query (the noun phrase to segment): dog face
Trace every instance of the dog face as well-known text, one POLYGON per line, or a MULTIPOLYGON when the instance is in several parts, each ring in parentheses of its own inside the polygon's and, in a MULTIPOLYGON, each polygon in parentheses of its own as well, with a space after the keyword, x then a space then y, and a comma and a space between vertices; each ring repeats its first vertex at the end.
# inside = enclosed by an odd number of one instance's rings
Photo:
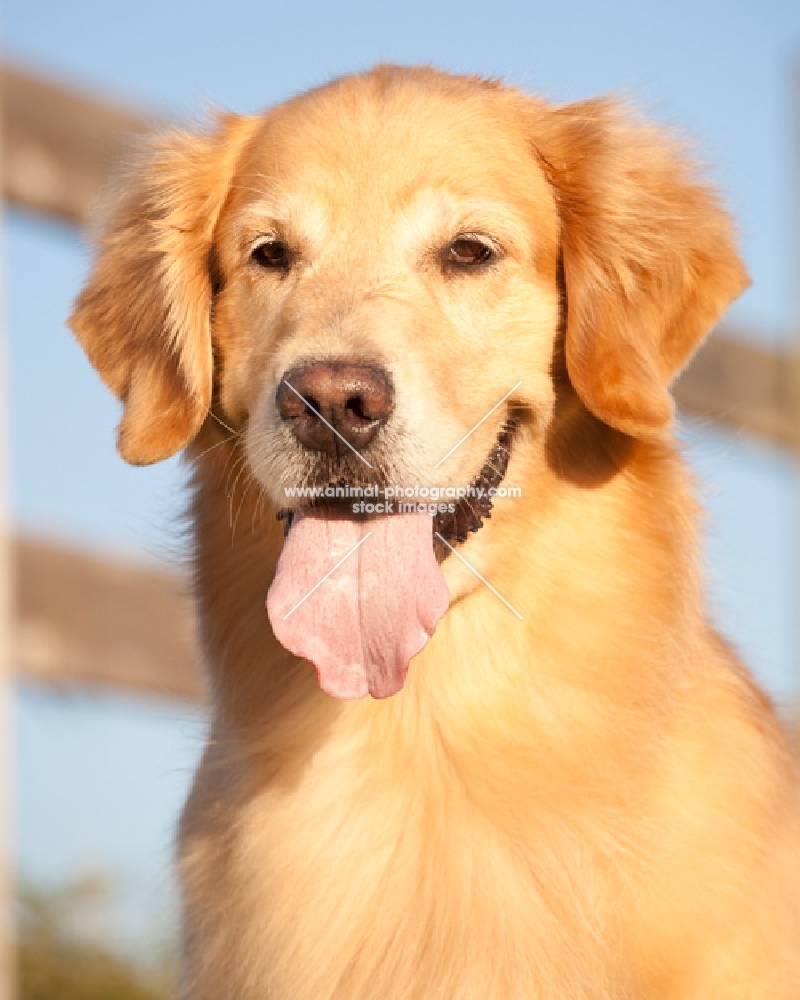
POLYGON ((248 462, 277 505, 287 505, 284 487, 300 483, 321 486, 340 480, 406 485, 467 484, 478 474, 512 407, 523 407, 546 426, 554 397, 549 369, 560 303, 557 284, 558 222, 554 196, 522 130, 491 119, 491 94, 478 90, 465 105, 458 96, 436 93, 411 117, 405 88, 381 96, 376 80, 368 80, 353 92, 347 82, 287 105, 261 122, 240 162, 218 222, 218 260, 222 283, 214 314, 221 358, 220 403, 237 423, 246 419, 248 462), (348 429, 359 455, 318 423, 305 436, 294 415, 297 388, 321 410, 334 405, 322 396, 333 393, 337 367, 344 392, 354 378, 352 404, 367 408, 376 390, 367 383, 360 399, 356 383, 373 372, 386 399, 370 430, 378 429, 362 448, 356 412, 348 429), (503 406, 437 469, 437 464, 470 429, 521 381, 503 406))
MULTIPOLYGON (((548 457, 558 400, 568 398, 596 423, 628 438, 657 442, 668 436, 674 409, 667 385, 747 279, 734 247, 730 221, 671 140, 603 99, 556 108, 494 83, 422 70, 381 67, 367 74, 345 78, 253 118, 224 117, 209 135, 169 134, 157 140, 127 189, 101 240, 96 265, 70 322, 90 357, 125 406, 118 439, 122 456, 135 464, 160 460, 192 442, 210 417, 240 433, 247 468, 275 507, 299 508, 308 501, 287 498, 287 490, 344 483, 426 489, 500 483, 510 458, 514 481, 528 487, 548 457)), ((449 549, 480 527, 489 508, 467 504, 437 516, 438 536, 449 549)), ((465 572, 449 586, 461 594, 477 581, 465 572)))

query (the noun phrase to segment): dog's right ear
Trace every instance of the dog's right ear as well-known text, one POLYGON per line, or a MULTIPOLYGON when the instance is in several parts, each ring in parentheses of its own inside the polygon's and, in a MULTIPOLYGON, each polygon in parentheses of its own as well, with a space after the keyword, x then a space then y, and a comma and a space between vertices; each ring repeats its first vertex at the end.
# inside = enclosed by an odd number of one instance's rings
POLYGON ((559 217, 566 319, 565 354, 568 377, 585 406, 601 421, 636 439, 658 441, 669 434, 675 406, 667 388, 731 301, 750 284, 737 250, 733 225, 714 193, 697 176, 693 163, 674 138, 633 116, 617 103, 601 98, 553 108, 537 105, 537 154, 554 191, 559 217))
POLYGON ((123 191, 98 241, 97 256, 89 278, 76 303, 69 325, 107 385, 125 404, 118 431, 118 451, 131 464, 148 464, 172 456, 194 437, 206 417, 212 396, 213 362, 210 326, 212 297, 210 261, 215 226, 241 152, 259 119, 227 115, 219 118, 216 130, 202 135, 173 130, 152 139, 139 164, 128 175, 123 191))

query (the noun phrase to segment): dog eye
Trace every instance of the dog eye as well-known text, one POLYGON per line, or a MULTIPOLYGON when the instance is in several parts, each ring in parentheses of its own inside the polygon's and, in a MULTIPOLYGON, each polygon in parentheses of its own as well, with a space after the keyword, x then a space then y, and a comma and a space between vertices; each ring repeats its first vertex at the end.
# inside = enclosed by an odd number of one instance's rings
POLYGON ((287 270, 291 262, 291 254, 287 245, 279 239, 267 239, 255 246, 251 253, 251 259, 261 267, 272 270, 287 270))
POLYGON ((448 250, 447 257, 448 263, 464 266, 474 266, 487 263, 497 257, 494 247, 484 239, 469 235, 462 235, 452 242, 448 250))

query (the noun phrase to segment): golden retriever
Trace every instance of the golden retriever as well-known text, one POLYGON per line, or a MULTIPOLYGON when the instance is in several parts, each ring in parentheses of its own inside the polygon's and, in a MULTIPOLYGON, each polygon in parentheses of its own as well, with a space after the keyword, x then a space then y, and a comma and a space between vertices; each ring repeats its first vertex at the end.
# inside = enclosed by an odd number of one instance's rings
POLYGON ((153 463, 185 448, 193 470, 192 520, 196 599, 213 707, 208 745, 182 820, 179 850, 187 1000, 700 1000, 796 1000, 800 995, 800 816, 797 767, 770 707, 709 623, 701 591, 692 483, 673 437, 670 381, 747 280, 729 219, 674 139, 605 98, 556 107, 493 81, 382 65, 304 94, 254 117, 223 115, 207 133, 172 132, 157 139, 125 187, 99 240, 97 260, 70 323, 105 382, 124 402, 118 449, 130 463, 153 463))

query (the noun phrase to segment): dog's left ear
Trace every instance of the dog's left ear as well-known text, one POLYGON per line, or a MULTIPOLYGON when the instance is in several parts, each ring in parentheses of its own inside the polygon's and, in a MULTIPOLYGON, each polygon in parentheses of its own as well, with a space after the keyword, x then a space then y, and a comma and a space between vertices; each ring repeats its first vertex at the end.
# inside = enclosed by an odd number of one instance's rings
POLYGON ((750 284, 736 249, 733 226, 714 193, 695 178, 693 167, 675 141, 654 127, 637 121, 611 100, 598 99, 550 109, 539 107, 534 129, 540 162, 553 186, 558 206, 566 302, 566 361, 569 378, 586 407, 605 423, 641 440, 657 440, 667 432, 675 411, 668 387, 730 302, 750 284))
POLYGON ((214 230, 242 148, 258 119, 221 115, 216 128, 204 134, 173 130, 155 137, 122 185, 122 192, 100 237, 95 265, 70 317, 70 326, 107 385, 125 404, 118 431, 118 451, 132 464, 148 464, 169 457, 187 444, 198 431, 208 412, 212 393, 213 365, 211 331, 212 278, 210 257, 214 230))

